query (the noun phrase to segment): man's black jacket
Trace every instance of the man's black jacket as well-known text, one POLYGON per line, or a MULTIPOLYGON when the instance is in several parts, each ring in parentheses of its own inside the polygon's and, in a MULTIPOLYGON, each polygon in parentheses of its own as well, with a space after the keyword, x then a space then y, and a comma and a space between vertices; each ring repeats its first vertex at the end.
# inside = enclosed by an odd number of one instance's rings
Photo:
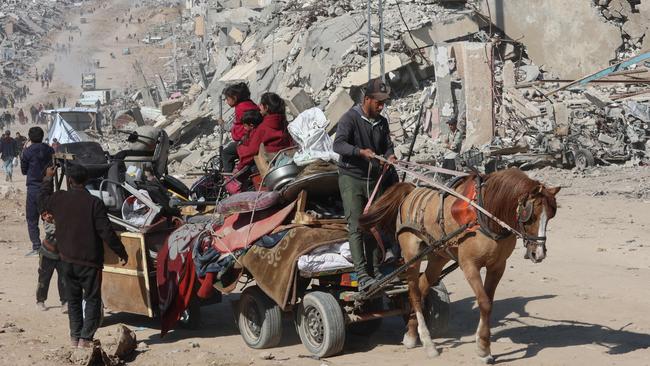
POLYGON ((53 183, 52 178, 44 178, 40 193, 40 207, 48 211, 53 215, 56 229, 55 233, 57 246, 60 256, 63 261, 99 268, 103 268, 104 256, 103 242, 122 259, 127 257, 125 249, 119 238, 112 228, 108 217, 106 208, 99 198, 93 196, 85 189, 75 188, 53 192, 53 183))

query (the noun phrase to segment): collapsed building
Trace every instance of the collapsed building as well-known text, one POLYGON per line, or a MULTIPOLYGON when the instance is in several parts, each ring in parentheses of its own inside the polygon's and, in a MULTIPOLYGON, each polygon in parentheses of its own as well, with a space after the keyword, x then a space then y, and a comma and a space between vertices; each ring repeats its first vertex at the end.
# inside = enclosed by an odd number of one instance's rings
POLYGON ((73 6, 73 1, 66 0, 52 1, 41 1, 7 0, 0 5, 0 68, 2 75, 0 79, 0 90, 4 93, 12 93, 19 80, 25 80, 29 75, 33 75, 31 68, 42 54, 49 51, 52 46, 46 38, 49 32, 71 27, 65 21, 65 14, 67 7, 73 6))
POLYGON ((200 166, 217 152, 225 127, 205 122, 229 117, 230 109, 222 106, 221 93, 226 84, 247 81, 254 99, 266 91, 275 91, 287 100, 290 116, 315 106, 322 108, 330 122, 329 132, 335 133, 337 119, 361 97, 369 76, 386 76, 393 90, 393 101, 386 111, 400 158, 409 155, 418 162, 432 162, 443 152, 437 138, 446 131, 446 119, 458 117, 466 134, 462 157, 471 161, 528 167, 548 165, 571 166, 578 165, 626 161, 641 163, 645 158, 648 121, 647 69, 645 59, 588 83, 572 85, 554 93, 549 92, 643 52, 648 47, 645 35, 650 14, 649 6, 633 1, 580 1, 570 5, 560 1, 545 4, 492 1, 404 1, 383 3, 380 23, 378 3, 372 1, 369 23, 367 1, 321 1, 317 2, 242 0, 197 2, 187 0, 180 21, 161 41, 175 44, 164 88, 183 92, 183 99, 163 103, 165 120, 157 122, 178 144, 171 158, 186 169, 200 166), (370 52, 371 73, 367 72, 370 52))
MULTIPOLYGON (((159 13, 178 15, 153 27, 141 38, 144 45, 168 48, 171 56, 161 75, 146 75, 139 67, 138 88, 113 121, 117 128, 146 124, 164 128, 174 142, 171 170, 184 170, 199 167, 213 157, 228 137, 228 127, 214 122, 232 119, 232 110, 223 104, 221 94, 227 84, 243 81, 249 85, 254 101, 265 91, 275 91, 287 101, 290 118, 314 106, 321 108, 329 120, 329 133, 335 133, 338 118, 361 97, 369 77, 385 76, 392 88, 392 103, 385 109, 399 156, 422 162, 434 162, 444 153, 438 137, 447 132, 447 119, 458 118, 465 133, 461 163, 475 165, 534 167, 548 165, 571 167, 614 162, 644 163, 648 130, 648 65, 643 57, 650 48, 646 35, 650 18, 650 6, 636 0, 582 0, 570 3, 552 0, 543 3, 469 0, 415 0, 372 2, 359 0, 325 1, 216 0, 196 1, 141 0, 137 5, 153 18, 159 13), (636 56, 640 61, 608 70, 607 68, 636 56), (583 82, 573 82, 591 74, 600 76, 583 82), (132 105, 131 100, 138 100, 140 111, 132 105)), ((101 140, 115 146, 109 135, 101 140)))

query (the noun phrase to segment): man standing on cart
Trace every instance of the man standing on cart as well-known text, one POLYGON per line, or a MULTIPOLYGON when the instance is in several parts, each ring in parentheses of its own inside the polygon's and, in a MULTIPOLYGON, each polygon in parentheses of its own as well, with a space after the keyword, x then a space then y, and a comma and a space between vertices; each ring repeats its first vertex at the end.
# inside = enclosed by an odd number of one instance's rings
MULTIPOLYGON (((381 115, 385 103, 389 98, 390 91, 386 84, 380 79, 374 79, 369 82, 361 105, 355 105, 340 118, 333 146, 334 151, 341 156, 338 163, 339 173, 339 186, 346 219, 348 224, 349 242, 355 269, 358 276, 359 289, 363 290, 375 282, 379 274, 374 271, 379 267, 380 255, 376 241, 368 235, 364 238, 358 222, 383 171, 382 167, 376 157, 381 156, 392 162, 396 160, 387 119, 381 115)), ((381 195, 387 184, 383 184, 378 189, 377 195, 381 195)), ((394 173, 394 169, 389 172, 394 173)))

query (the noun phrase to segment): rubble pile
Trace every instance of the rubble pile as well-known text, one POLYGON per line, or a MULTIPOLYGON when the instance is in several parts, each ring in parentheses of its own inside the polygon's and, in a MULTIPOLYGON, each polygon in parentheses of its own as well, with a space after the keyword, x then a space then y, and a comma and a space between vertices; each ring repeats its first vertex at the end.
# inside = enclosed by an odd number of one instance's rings
POLYGON ((0 90, 5 93, 12 93, 18 81, 23 80, 32 73, 31 67, 41 54, 49 51, 53 46, 47 38, 48 33, 56 29, 60 30, 69 25, 65 23, 65 10, 74 3, 69 0, 47 1, 10 0, 0 3, 0 67, 2 71, 2 78, 0 78, 0 90))
POLYGON ((362 97, 368 78, 368 59, 370 55, 372 77, 381 77, 380 60, 393 91, 393 101, 385 110, 400 158, 408 156, 419 162, 433 162, 445 154, 439 138, 447 132, 446 120, 456 117, 465 133, 461 162, 466 161, 533 167, 542 165, 569 166, 629 161, 633 164, 642 163, 646 157, 648 89, 646 58, 594 80, 555 91, 571 82, 613 64, 644 53, 650 8, 635 0, 588 0, 568 3, 558 0, 543 3, 501 3, 496 1, 422 0, 384 2, 380 27, 378 3, 372 3, 369 38, 367 0, 282 1, 252 0, 188 1, 183 6, 161 9, 172 4, 159 0, 149 0, 151 12, 179 12, 175 20, 153 27, 145 39, 153 47, 168 47, 172 55, 157 90, 162 99, 154 126, 164 128, 174 142, 171 171, 198 168, 214 156, 227 138, 232 111, 220 98, 224 87, 234 82, 247 81, 255 101, 265 91, 275 91, 287 101, 290 118, 315 105, 323 109, 330 123, 329 131, 334 134, 339 117, 362 97))

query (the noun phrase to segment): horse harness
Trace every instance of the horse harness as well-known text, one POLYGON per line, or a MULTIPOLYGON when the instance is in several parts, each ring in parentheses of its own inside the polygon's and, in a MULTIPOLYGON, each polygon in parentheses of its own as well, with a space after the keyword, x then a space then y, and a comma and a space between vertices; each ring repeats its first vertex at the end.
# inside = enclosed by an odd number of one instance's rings
MULTIPOLYGON (((440 200, 436 221, 442 233, 442 237, 446 236, 444 225, 445 219, 445 198, 451 194, 426 187, 417 187, 411 194, 411 198, 407 208, 407 215, 402 215, 402 205, 399 209, 396 226, 396 237, 404 230, 410 230, 424 242, 428 245, 439 244, 442 248, 452 259, 457 260, 450 250, 451 246, 446 243, 442 243, 427 231, 425 225, 425 213, 426 205, 435 194, 439 194, 440 200)), ((543 243, 546 237, 528 235, 524 229, 526 224, 532 217, 534 206, 528 195, 518 203, 517 212, 517 221, 524 244, 528 242, 543 243)), ((473 210, 477 218, 471 222, 465 223, 469 231, 477 229, 483 234, 495 241, 503 240, 514 233, 507 229, 495 233, 488 225, 490 218, 478 210, 473 210)), ((485 183, 482 176, 478 174, 474 177, 475 202, 483 208, 483 190, 485 183)), ((463 182, 465 177, 456 177, 447 183, 448 187, 455 189, 463 182)))

